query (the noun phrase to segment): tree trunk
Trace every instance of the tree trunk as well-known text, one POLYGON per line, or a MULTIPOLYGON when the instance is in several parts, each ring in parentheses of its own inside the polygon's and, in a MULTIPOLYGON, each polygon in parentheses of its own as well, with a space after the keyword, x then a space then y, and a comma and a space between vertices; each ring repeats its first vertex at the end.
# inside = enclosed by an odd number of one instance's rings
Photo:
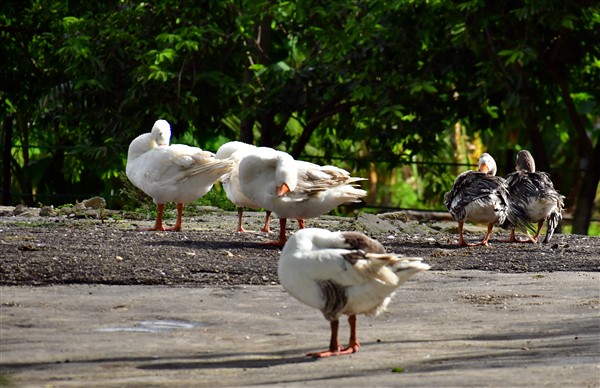
POLYGON ((11 153, 12 145, 13 123, 12 117, 8 116, 5 120, 4 125, 4 146, 2 154, 2 205, 6 206, 10 204, 10 196, 11 174, 11 153))
POLYGON ((260 116, 260 120, 261 128, 260 127, 261 134, 260 145, 266 147, 270 147, 272 148, 276 146, 276 139, 279 134, 274 133, 276 127, 274 122, 275 116, 275 112, 270 109, 260 116))
POLYGON ((584 175, 582 179, 580 191, 575 200, 575 210, 573 216, 573 226, 572 233, 587 235, 593 210, 593 204, 600 176, 600 171, 598 167, 600 164, 600 139, 594 148, 591 140, 588 136, 583 123, 578 113, 574 102, 570 94, 570 89, 567 81, 560 71, 552 68, 551 73, 556 79, 560 89, 562 97, 575 130, 576 139, 581 150, 580 155, 580 161, 585 163, 584 168, 584 175))
MULTIPOLYGON (((243 117, 240 124, 240 141, 250 144, 253 144, 254 140, 253 133, 253 129, 255 120, 253 116, 249 115, 243 117)), ((254 98, 251 94, 243 98, 242 103, 243 112, 249 112, 252 106, 254 98)), ((253 73, 248 66, 244 70, 244 85, 247 85, 252 81, 253 73)))
MULTIPOLYGON (((270 55, 272 43, 272 35, 271 26, 272 16, 266 15, 255 27, 255 37, 254 46, 256 50, 257 63, 267 66, 272 62, 270 55)), ((271 108, 263 105, 259 116, 261 137, 259 141, 261 146, 272 147, 276 145, 275 140, 276 134, 273 133, 275 127, 274 123, 275 113, 271 108)), ((267 94, 266 90, 262 91, 267 94)))
POLYGON ((591 159, 587 159, 584 175, 580 191, 576 201, 575 211, 573 215, 573 224, 572 233, 577 234, 582 234, 587 235, 590 224, 593 211, 595 197, 600 179, 600 148, 600 139, 594 149, 591 159))
POLYGON ((30 117, 28 113, 27 115, 19 115, 16 122, 17 128, 21 132, 22 150, 23 166, 22 170, 24 178, 22 182, 21 190, 24 194, 24 201, 26 205, 33 206, 34 202, 33 197, 33 184, 32 180, 29 154, 29 129, 27 124, 30 117))
MULTIPOLYGON (((252 48, 251 54, 248 54, 248 63, 244 71, 244 84, 247 85, 252 82, 254 75, 253 71, 249 67, 255 64, 269 64, 270 60, 271 38, 271 16, 265 16, 260 22, 255 24, 254 31, 254 39, 248 39, 247 46, 252 48)), ((242 107, 247 116, 242 118, 240 126, 240 141, 252 144, 254 141, 253 128, 256 121, 256 115, 252 114, 248 114, 254 105, 255 96, 252 94, 245 97, 242 102, 242 107)), ((265 143, 265 139, 261 138, 261 144, 265 143)), ((261 137, 265 136, 261 134, 261 137)))
MULTIPOLYGON (((528 111, 524 114, 526 114, 525 121, 529 138, 531 142, 532 146, 532 153, 534 157, 536 166, 536 170, 541 171, 548 172, 550 169, 550 165, 547 150, 539 130, 538 124, 536 120, 534 119, 534 115, 528 111)), ((514 165, 514 159, 513 161, 513 167, 514 165)))

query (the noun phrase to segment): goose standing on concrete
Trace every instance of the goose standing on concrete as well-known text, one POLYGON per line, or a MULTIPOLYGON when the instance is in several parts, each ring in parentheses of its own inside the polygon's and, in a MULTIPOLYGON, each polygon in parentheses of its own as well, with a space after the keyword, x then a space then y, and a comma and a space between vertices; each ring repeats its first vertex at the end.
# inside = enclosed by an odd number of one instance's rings
MULTIPOLYGON (((250 199, 244 194, 240 187, 239 170, 239 163, 244 157, 253 153, 270 152, 274 149, 263 147, 257 147, 251 144, 238 141, 232 141, 224 144, 216 151, 216 159, 226 159, 230 157, 235 160, 235 165, 232 171, 220 178, 227 198, 237 206, 238 220, 237 232, 246 232, 242 222, 244 207, 254 209, 262 207, 250 199)), ((266 233, 270 233, 270 217, 271 211, 266 210, 265 223, 261 231, 266 233)))
POLYGON ((507 175, 506 180, 508 184, 511 202, 511 206, 526 214, 529 222, 537 223, 537 229, 535 235, 527 240, 518 240, 515 236, 515 231, 512 227, 509 242, 537 242, 543 224, 547 219, 548 223, 547 232, 543 243, 549 242, 552 237, 557 226, 562 218, 562 213, 564 206, 564 196, 557 192, 554 188, 553 183, 547 173, 536 171, 535 162, 530 152, 526 150, 518 151, 516 159, 516 171, 507 175))
POLYGON ((157 120, 150 133, 143 134, 134 139, 129 146, 126 170, 127 176, 132 183, 152 198, 157 207, 157 216, 155 226, 146 230, 166 230, 177 231, 181 230, 184 204, 191 202, 205 195, 212 187, 214 182, 233 168, 234 164, 232 159, 220 160, 215 159, 214 154, 196 147, 179 144, 170 145, 171 129, 169 123, 165 120, 157 120), (162 223, 164 204, 171 201, 176 202, 178 215, 176 223, 173 227, 165 228, 162 223))
POLYGON ((380 243, 358 232, 332 232, 324 229, 308 228, 297 231, 292 235, 283 248, 278 266, 278 275, 282 287, 295 298, 306 305, 320 310, 330 323, 331 329, 330 345, 327 350, 311 353, 307 356, 318 358, 348 354, 358 351, 360 346, 357 335, 356 324, 356 314, 376 315, 384 311, 398 287, 412 276, 430 268, 418 258, 407 258, 388 253, 380 243), (350 339, 347 347, 341 347, 338 339, 339 317, 347 314, 350 327, 350 339))
POLYGON ((289 154, 280 151, 255 153, 246 156, 240 161, 239 168, 240 187, 243 194, 262 207, 275 213, 280 220, 280 234, 279 239, 271 244, 283 246, 286 240, 286 219, 291 218, 297 220, 301 229, 304 228, 304 220, 308 218, 314 218, 324 214, 343 203, 358 202, 367 194, 365 190, 358 188, 356 183, 364 178, 351 177, 347 171, 333 166, 321 166, 311 163, 294 160, 289 154))
POLYGON ((445 194, 445 205, 454 219, 458 222, 459 240, 459 246, 488 245, 489 238, 495 223, 502 225, 508 221, 511 226, 517 223, 516 216, 512 214, 509 204, 509 194, 507 182, 501 177, 495 176, 497 169, 495 161, 489 153, 483 153, 480 157, 478 163, 478 171, 471 170, 461 173, 456 179, 451 190, 445 194), (478 223, 484 223, 488 225, 487 232, 483 240, 477 244, 471 244, 466 242, 463 236, 463 226, 466 219, 478 223))

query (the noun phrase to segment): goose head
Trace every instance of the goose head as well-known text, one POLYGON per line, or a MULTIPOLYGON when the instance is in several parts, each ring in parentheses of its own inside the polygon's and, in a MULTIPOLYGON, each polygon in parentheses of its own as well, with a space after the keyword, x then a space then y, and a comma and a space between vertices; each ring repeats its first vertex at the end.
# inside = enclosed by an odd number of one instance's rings
POLYGON ((516 170, 518 171, 535 172, 536 170, 535 166, 535 162, 530 152, 526 150, 522 150, 518 152, 516 159, 516 170))
POLYGON ((296 189, 298 181, 298 173, 295 160, 288 154, 283 152, 278 152, 276 156, 275 181, 277 188, 277 195, 280 197, 296 189))
POLYGON ((169 145, 170 141, 171 133, 171 128, 169 123, 165 120, 157 120, 154 125, 151 131, 151 135, 153 140, 156 144, 156 146, 160 146, 169 145))
POLYGON ((497 167, 495 161, 491 155, 487 153, 483 153, 480 157, 478 163, 478 168, 480 172, 486 173, 490 175, 496 175, 497 171, 497 167))

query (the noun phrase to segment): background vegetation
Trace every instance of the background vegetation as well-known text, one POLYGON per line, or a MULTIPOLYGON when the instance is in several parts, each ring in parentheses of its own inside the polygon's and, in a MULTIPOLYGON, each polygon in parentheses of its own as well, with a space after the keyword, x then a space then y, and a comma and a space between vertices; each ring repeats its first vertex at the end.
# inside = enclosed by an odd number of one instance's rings
POLYGON ((513 170, 515 152, 525 148, 533 152, 539 169, 550 172, 557 188, 567 196, 567 211, 573 215, 573 232, 585 234, 599 209, 600 147, 600 6, 597 1, 549 0, 498 1, 474 0, 270 1, 250 0, 73 2, 65 0, 3 1, 0 6, 0 126, 2 138, 2 203, 59 204, 101 194, 115 207, 122 206, 120 174, 124 169, 128 144, 136 135, 149 130, 156 119, 165 117, 173 126, 174 140, 215 151, 221 143, 235 139, 285 150, 302 159, 335 164, 369 178, 367 205, 378 209, 402 207, 443 210, 442 198, 457 174, 474 163, 481 152, 488 151, 497 159, 501 176, 513 170))

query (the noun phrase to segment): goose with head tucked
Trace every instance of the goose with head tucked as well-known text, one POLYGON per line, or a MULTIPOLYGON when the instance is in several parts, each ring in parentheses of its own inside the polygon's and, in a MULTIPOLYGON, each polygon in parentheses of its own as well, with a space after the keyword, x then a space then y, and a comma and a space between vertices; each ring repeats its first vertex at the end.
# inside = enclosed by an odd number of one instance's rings
POLYGON ((508 186, 505 180, 501 177, 496 176, 497 169, 495 161, 489 153, 483 153, 480 157, 478 163, 478 171, 469 170, 458 175, 450 191, 445 194, 445 200, 444 204, 454 219, 458 222, 459 240, 459 246, 489 245, 488 241, 494 224, 515 226, 518 222, 517 216, 510 207, 508 186), (466 220, 488 224, 487 232, 483 240, 477 244, 471 244, 466 242, 463 236, 463 225, 466 220))
POLYGON ((239 175, 241 191, 249 198, 264 208, 273 212, 280 220, 280 231, 279 240, 271 243, 275 245, 284 246, 286 239, 286 220, 290 218, 298 220, 300 229, 305 227, 304 219, 317 217, 330 211, 341 204, 360 201, 368 193, 357 187, 357 182, 365 179, 350 176, 347 171, 333 166, 323 166, 293 159, 289 154, 279 151, 268 153, 252 154, 243 158, 239 165, 239 175))
MULTIPOLYGON (((231 172, 221 177, 221 182, 227 197, 237 207, 238 219, 237 232, 246 232, 243 226, 242 220, 244 207, 254 209, 262 207, 250 199, 244 194, 240 187, 239 170, 239 163, 244 157, 253 153, 270 152, 275 150, 265 147, 257 147, 251 144, 238 141, 232 141, 224 144, 216 151, 216 159, 226 159, 231 157, 235 162, 235 166, 231 172)), ((270 216, 271 212, 268 209, 266 212, 265 223, 261 231, 266 233, 270 232, 270 216)))
POLYGON ((547 231, 543 243, 549 242, 552 237, 557 226, 562 218, 562 213, 564 206, 564 196, 554 189, 554 186, 548 174, 544 172, 536 171, 535 162, 533 157, 529 151, 525 150, 518 151, 516 159, 516 171, 507 175, 506 179, 510 193, 511 205, 527 215, 527 220, 533 223, 537 223, 537 229, 535 235, 526 240, 520 240, 515 237, 515 229, 511 227, 511 234, 508 242, 531 242, 536 243, 543 225, 546 220, 548 221, 547 231))
POLYGON ((171 129, 169 123, 165 120, 157 120, 154 125, 151 132, 143 134, 134 139, 129 146, 126 170, 127 177, 134 185, 152 198, 157 207, 157 217, 154 226, 146 230, 163 230, 180 231, 182 226, 182 216, 184 205, 205 195, 212 187, 214 182, 233 168, 234 164, 232 159, 220 160, 215 159, 214 154, 196 147, 179 144, 170 145, 171 129), (177 221, 173 227, 165 228, 162 222, 164 204, 172 201, 177 204, 177 221))
POLYGON ((332 232, 328 230, 316 228, 306 228, 295 232, 284 246, 278 265, 278 274, 281 285, 289 294, 301 302, 322 312, 324 316, 330 323, 331 335, 328 349, 306 354, 311 357, 319 358, 355 353, 360 347, 356 330, 358 314, 376 315, 385 310, 398 287, 414 275, 430 268, 420 258, 403 257, 390 253, 386 253, 384 247, 378 242, 359 232, 332 232), (338 339, 339 317, 347 314, 350 327, 350 339, 347 347, 341 347, 338 339))

